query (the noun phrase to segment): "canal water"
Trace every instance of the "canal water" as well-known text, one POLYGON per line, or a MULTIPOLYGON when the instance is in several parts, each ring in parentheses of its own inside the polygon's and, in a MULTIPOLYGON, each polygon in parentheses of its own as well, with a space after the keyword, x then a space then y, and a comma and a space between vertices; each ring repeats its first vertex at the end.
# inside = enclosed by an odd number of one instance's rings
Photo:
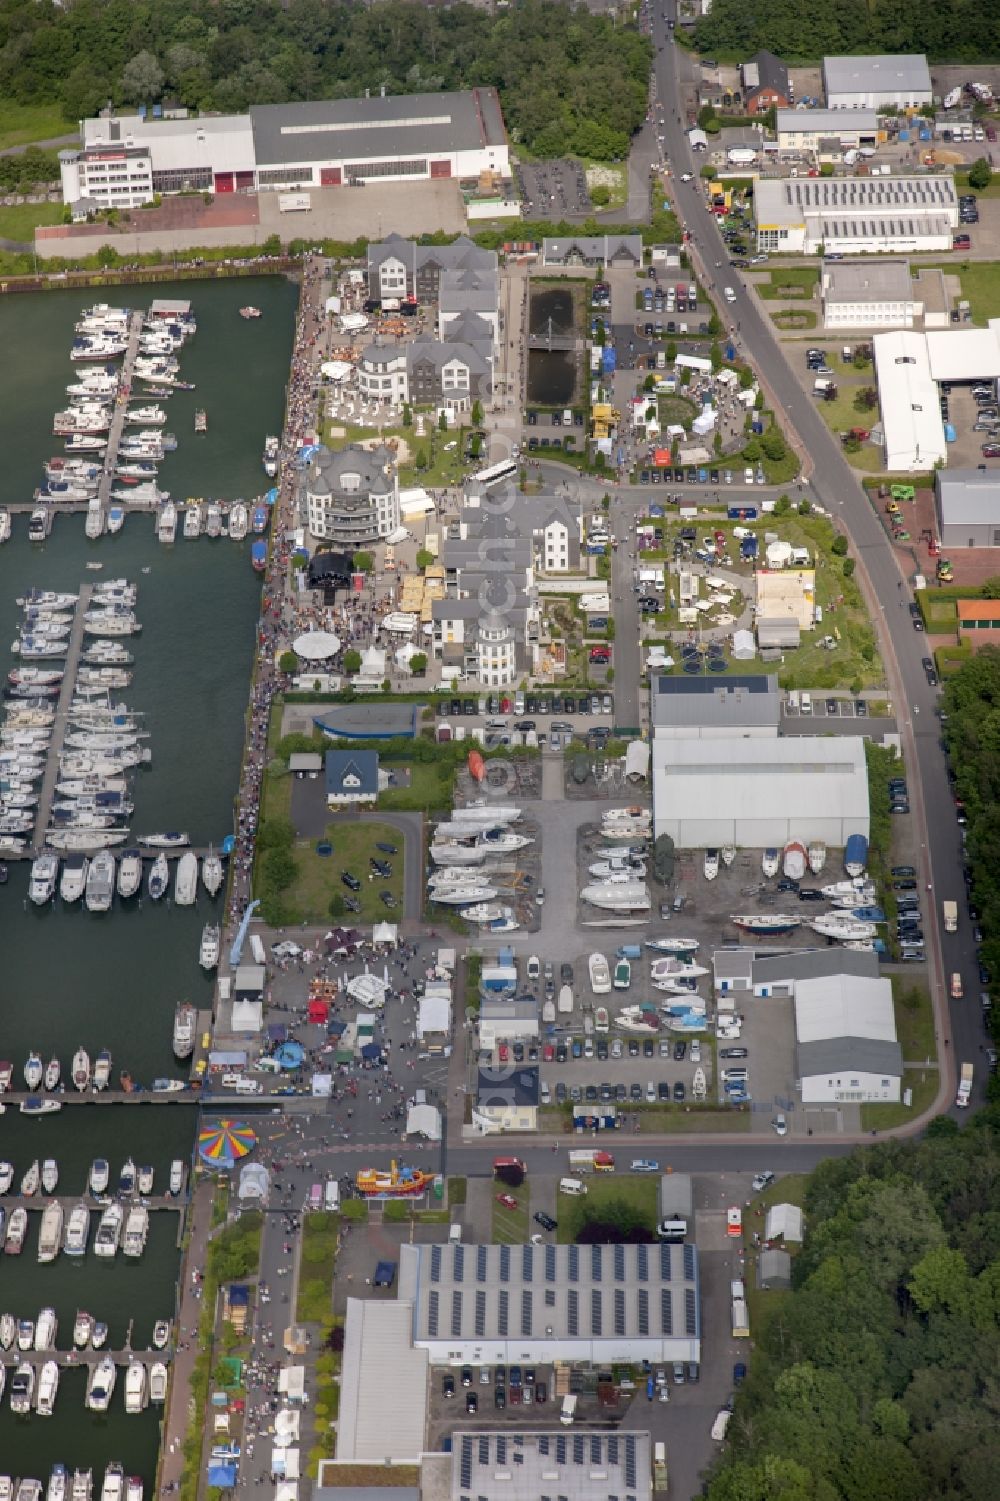
MULTIPOLYGON (((27 516, 15 517, 13 539, 0 550, 0 665, 8 671, 19 613, 15 600, 30 586, 68 591, 103 578, 123 576, 138 583, 142 633, 129 644, 136 658, 133 685, 120 696, 145 715, 153 763, 136 774, 133 834, 184 828, 196 844, 219 843, 232 828, 260 587, 250 565, 250 544, 204 538, 159 545, 150 516, 130 516, 120 534, 89 542, 81 515, 57 517, 50 538, 39 547, 27 543, 27 516), (87 561, 102 562, 103 571, 87 571, 87 561)), ((30 1049, 60 1056, 65 1073, 79 1044, 95 1055, 104 1045, 138 1082, 178 1072, 170 1049, 174 1008, 181 998, 208 1008, 213 987, 196 962, 202 925, 223 915, 201 890, 194 909, 134 901, 99 917, 56 902, 42 911, 26 903, 29 863, 19 862, 0 892, 0 934, 4 966, 0 1052, 19 1072, 30 1049)), ((199 331, 180 354, 182 376, 197 387, 168 398, 168 427, 179 443, 161 466, 159 482, 179 501, 189 496, 252 499, 269 485, 260 463, 264 437, 281 431, 298 289, 281 278, 248 281, 189 283, 107 291, 109 303, 147 306, 154 296, 190 299, 199 331), (237 309, 249 301, 262 309, 261 320, 241 320, 237 309), (192 431, 195 406, 207 411, 208 434, 192 431)), ((63 447, 51 434, 52 414, 66 403, 73 324, 88 296, 77 292, 0 298, 0 453, 0 505, 28 501, 43 478, 41 463, 63 447)), ((176 1214, 156 1212, 145 1255, 136 1266, 124 1262, 36 1265, 37 1222, 21 1259, 0 1258, 0 1309, 33 1317, 45 1303, 57 1307, 64 1344, 77 1306, 111 1322, 114 1343, 134 1316, 136 1347, 146 1348, 154 1320, 171 1314, 178 1263, 176 1214)), ((8 1112, 0 1120, 0 1157, 14 1161, 20 1175, 33 1157, 55 1156, 61 1165, 60 1193, 81 1191, 92 1157, 107 1156, 114 1172, 127 1155, 154 1165, 161 1185, 171 1158, 191 1154, 195 1112, 175 1105, 74 1108, 37 1121, 8 1112)), ((0 1403, 0 1473, 47 1475, 52 1462, 101 1466, 114 1457, 152 1483, 159 1413, 125 1419, 120 1382, 108 1417, 84 1413, 82 1372, 63 1377, 54 1419, 13 1419, 6 1395, 0 1403)))
MULTIPOLYGON (((576 361, 572 351, 558 350, 530 349, 528 355, 527 393, 529 402, 545 406, 567 406, 574 402, 576 387, 576 361)), ((529 332, 542 338, 550 331, 559 337, 575 333, 575 311, 572 293, 565 289, 554 288, 532 293, 529 308, 529 332)))

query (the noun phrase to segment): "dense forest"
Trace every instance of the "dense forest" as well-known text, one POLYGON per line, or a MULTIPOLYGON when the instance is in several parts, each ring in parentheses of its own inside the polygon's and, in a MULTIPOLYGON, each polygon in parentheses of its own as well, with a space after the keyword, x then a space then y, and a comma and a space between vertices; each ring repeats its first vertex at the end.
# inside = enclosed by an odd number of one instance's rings
MULTIPOLYGON (((947 681, 943 705, 945 713, 944 735, 957 796, 963 801, 966 818, 966 851, 972 874, 972 894, 984 936, 982 956, 992 975, 1000 979, 1000 648, 989 647, 978 652, 947 681)), ((992 1007, 990 1019, 994 1036, 1000 1035, 1000 1005, 992 1007)))
POLYGON ((962 1131, 947 1117, 933 1122, 922 1142, 889 1142, 820 1164, 808 1181, 805 1205, 807 1241, 794 1263, 793 1292, 764 1295, 776 1300, 756 1341, 748 1381, 739 1394, 726 1448, 708 1486, 709 1501, 978 1501, 997 1495, 1000 1462, 1000 1109, 990 1105, 962 1131))
POLYGON ((540 155, 575 154, 603 159, 623 156, 646 111, 650 45, 634 28, 620 27, 580 6, 546 0, 523 0, 497 17, 464 4, 439 9, 395 0, 369 7, 316 0, 75 0, 63 7, 46 0, 0 0, 0 93, 26 104, 59 103, 69 122, 94 113, 110 100, 117 105, 152 104, 167 96, 197 110, 242 111, 252 104, 355 96, 384 87, 392 94, 492 85, 499 89, 511 137, 540 155))
POLYGON ((1000 57, 1000 7, 973 0, 910 0, 905 5, 896 0, 831 0, 821 11, 805 15, 798 0, 713 0, 711 11, 697 22, 696 35, 699 51, 743 58, 766 47, 787 61, 815 61, 828 54, 925 53, 934 60, 973 61, 1000 57))

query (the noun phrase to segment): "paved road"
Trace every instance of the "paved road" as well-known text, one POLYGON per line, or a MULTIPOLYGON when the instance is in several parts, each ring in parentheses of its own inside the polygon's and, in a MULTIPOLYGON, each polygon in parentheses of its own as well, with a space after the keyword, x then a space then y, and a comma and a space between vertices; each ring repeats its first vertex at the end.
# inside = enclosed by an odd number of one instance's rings
MULTIPOLYGON (((933 959, 931 985, 945 1057, 943 1090, 954 1094, 954 1058, 973 1060, 977 1064, 976 1095, 984 1098, 986 1073, 979 1049, 984 1040, 978 996, 977 967, 970 923, 963 921, 956 935, 944 935, 939 928, 940 900, 962 897, 961 845, 939 740, 938 691, 928 686, 921 664, 925 638, 913 632, 905 606, 911 597, 884 530, 840 448, 782 354, 770 320, 737 272, 728 267, 728 253, 713 215, 706 211, 700 181, 680 184, 680 172, 697 171, 676 106, 678 62, 660 11, 654 19, 654 39, 667 44, 656 60, 659 96, 665 100, 666 149, 673 167, 679 214, 694 236, 692 252, 709 287, 721 274, 737 300, 726 309, 730 326, 759 369, 773 403, 798 436, 808 475, 804 492, 819 500, 850 535, 859 567, 879 633, 909 772, 914 821, 919 835, 921 864, 932 895, 926 922, 933 959), (966 1001, 948 1006, 942 974, 962 973, 966 1001)), ((676 0, 666 0, 667 15, 676 14, 676 0)))

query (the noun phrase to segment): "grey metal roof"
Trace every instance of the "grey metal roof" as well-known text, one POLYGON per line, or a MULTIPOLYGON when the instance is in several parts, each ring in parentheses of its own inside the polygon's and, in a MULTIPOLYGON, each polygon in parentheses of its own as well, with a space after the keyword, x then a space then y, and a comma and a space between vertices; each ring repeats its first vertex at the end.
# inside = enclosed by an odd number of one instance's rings
POLYGON ((250 111, 258 167, 289 163, 345 160, 361 162, 422 157, 436 152, 477 151, 490 145, 503 146, 507 140, 496 90, 486 88, 458 93, 422 94, 253 106, 250 111))
POLYGON ((791 1254, 783 1249, 774 1248, 761 1252, 758 1263, 757 1280, 759 1286, 764 1287, 777 1285, 786 1286, 790 1285, 791 1269, 791 1254))
POLYGON ((798 647, 801 639, 801 631, 797 622, 778 618, 758 617, 756 624, 758 647, 798 647))
POLYGON ((538 1501, 539 1495, 558 1496, 564 1501, 643 1501, 650 1496, 652 1483, 649 1431, 610 1432, 576 1427, 517 1431, 507 1427, 497 1431, 460 1432, 453 1439, 451 1489, 452 1501, 538 1501))
POLYGON ((315 717, 314 724, 333 738, 363 738, 382 739, 400 736, 413 736, 422 706, 409 703, 386 703, 375 701, 333 705, 323 715, 315 717))
POLYGON ((480 1021, 518 1020, 538 1021, 538 1001, 532 997, 520 997, 509 999, 485 995, 481 998, 480 1021))
POLYGON ((414 1461, 423 1451, 429 1375, 427 1350, 414 1347, 411 1336, 412 1308, 405 1301, 373 1301, 348 1298, 343 1359, 343 1386, 337 1433, 337 1459, 384 1464, 387 1460, 414 1461))
POLYGON ((416 1342, 446 1340, 567 1340, 700 1338, 699 1267, 697 1248, 691 1244, 573 1246, 548 1243, 541 1246, 403 1244, 400 1249, 400 1287, 414 1303, 414 1338, 416 1342))
POLYGON ((714 950, 713 955, 713 971, 717 982, 724 979, 743 979, 749 984, 753 972, 754 952, 752 947, 740 946, 731 948, 714 950))
POLYGON ((763 955, 753 958, 752 979, 754 984, 771 981, 795 981, 844 974, 861 977, 879 977, 879 963, 877 955, 870 952, 847 950, 839 947, 793 950, 780 955, 763 955))
POLYGON ((776 110, 776 134, 799 132, 828 132, 836 138, 841 130, 854 134, 877 130, 878 120, 877 111, 864 109, 850 111, 823 109, 800 109, 789 108, 776 110))
POLYGON ((946 525, 1000 525, 1000 475, 995 471, 981 471, 974 469, 938 471, 936 483, 942 523, 946 525))
POLYGON ((926 56, 919 54, 884 54, 874 55, 823 57, 822 70, 827 96, 843 93, 868 93, 931 92, 931 82, 926 56))
POLYGON ((847 1083, 852 1074, 866 1073, 883 1077, 901 1077, 903 1070, 902 1052, 898 1042, 874 1038, 837 1037, 798 1043, 796 1049, 798 1078, 817 1077, 842 1077, 847 1083))
POLYGON ((742 727, 777 726, 780 719, 780 696, 776 674, 729 676, 724 683, 709 678, 656 675, 651 679, 653 724, 657 726, 737 726, 742 727))
POLYGON ((643 249, 641 235, 604 235, 561 238, 547 237, 543 239, 543 260, 545 264, 558 264, 572 258, 601 262, 605 264, 617 259, 631 260, 641 266, 643 249))
POLYGON ((904 260, 879 260, 867 257, 862 261, 826 262, 823 268, 823 298, 826 303, 848 302, 896 302, 912 300, 914 295, 909 264, 904 260))
POLYGON ((445 366, 457 361, 466 366, 472 374, 483 375, 490 370, 490 362, 479 350, 470 345, 454 340, 417 339, 407 347, 407 365, 411 371, 422 365, 427 365, 440 372, 445 366))

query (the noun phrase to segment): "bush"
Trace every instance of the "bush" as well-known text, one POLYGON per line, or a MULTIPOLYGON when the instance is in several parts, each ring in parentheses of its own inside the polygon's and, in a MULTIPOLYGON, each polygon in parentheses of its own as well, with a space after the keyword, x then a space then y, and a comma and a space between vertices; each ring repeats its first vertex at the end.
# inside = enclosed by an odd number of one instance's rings
POLYGON ((606 206, 610 200, 610 191, 607 185, 601 184, 595 184, 589 191, 589 196, 593 204, 599 207, 606 206))
POLYGON ((843 576, 846 578, 851 578, 855 571, 856 564, 854 558, 845 558, 842 566, 843 576))
POLYGON ((838 534, 833 541, 831 545, 831 550, 833 554, 840 557, 844 557, 848 552, 848 539, 842 534, 838 534))
POLYGON ((981 157, 972 163, 968 175, 969 187, 976 191, 982 191, 989 187, 993 175, 991 167, 988 161, 981 157))

